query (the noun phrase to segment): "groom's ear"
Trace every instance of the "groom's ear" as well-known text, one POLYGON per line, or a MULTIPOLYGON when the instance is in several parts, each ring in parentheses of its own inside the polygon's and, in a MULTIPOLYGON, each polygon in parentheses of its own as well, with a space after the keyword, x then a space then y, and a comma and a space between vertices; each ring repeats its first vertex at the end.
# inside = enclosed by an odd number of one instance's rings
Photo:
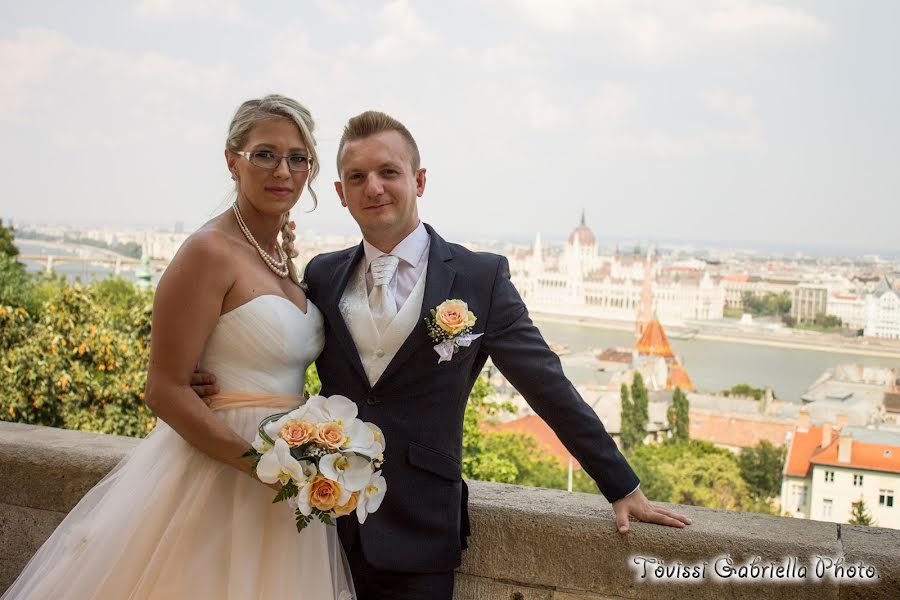
POLYGON ((346 203, 344 199, 343 187, 341 181, 335 181, 334 184, 335 190, 340 199, 342 206, 346 207, 346 203))
POLYGON ((426 182, 426 168, 421 168, 416 171, 415 176, 417 192, 417 197, 422 197, 424 193, 426 182))

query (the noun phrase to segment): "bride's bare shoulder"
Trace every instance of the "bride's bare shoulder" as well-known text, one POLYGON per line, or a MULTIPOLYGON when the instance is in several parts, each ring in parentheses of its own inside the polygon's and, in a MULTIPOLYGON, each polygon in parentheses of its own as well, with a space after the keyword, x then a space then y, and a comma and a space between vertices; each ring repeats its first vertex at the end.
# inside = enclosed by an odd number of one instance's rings
POLYGON ((190 285, 195 285, 201 282, 218 287, 230 288, 236 275, 233 258, 235 242, 231 233, 217 225, 215 218, 201 227, 186 238, 164 273, 162 284, 176 281, 190 285))

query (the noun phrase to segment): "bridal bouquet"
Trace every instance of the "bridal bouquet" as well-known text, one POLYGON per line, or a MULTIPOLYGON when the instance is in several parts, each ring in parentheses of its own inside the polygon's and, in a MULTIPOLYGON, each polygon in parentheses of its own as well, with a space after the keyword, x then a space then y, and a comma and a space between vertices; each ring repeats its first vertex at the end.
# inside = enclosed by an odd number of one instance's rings
POLYGON ((260 423, 252 448, 244 455, 255 458, 254 469, 259 480, 270 485, 279 482, 283 485, 273 502, 287 501, 294 510, 297 530, 302 531, 315 517, 327 524, 333 524, 333 518, 349 514, 355 510, 359 522, 363 524, 367 516, 378 509, 386 491, 386 482, 380 471, 384 458, 385 440, 379 427, 356 418, 358 409, 355 403, 346 397, 337 395, 329 397, 311 396, 305 404, 289 412, 271 415, 260 423))

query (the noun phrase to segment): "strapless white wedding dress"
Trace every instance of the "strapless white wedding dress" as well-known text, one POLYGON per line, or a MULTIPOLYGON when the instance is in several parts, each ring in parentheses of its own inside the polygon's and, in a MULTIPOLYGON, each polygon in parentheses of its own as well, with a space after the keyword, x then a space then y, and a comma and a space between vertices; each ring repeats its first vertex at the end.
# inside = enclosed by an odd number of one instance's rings
MULTIPOLYGON (((352 598, 352 584, 334 527, 313 522, 301 533, 296 532, 292 511, 285 502, 272 504, 275 491, 198 451, 161 420, 152 433, 102 481, 88 492, 26 566, 19 578, 5 593, 1 600, 139 600, 244 600, 268 598, 312 600, 352 598)), ((220 390, 280 396, 303 394, 304 372, 322 349, 324 339, 322 315, 311 302, 306 314, 284 297, 262 295, 220 317, 206 346, 200 368, 216 374, 220 390)), ((250 443, 260 420, 285 408, 257 407, 229 408, 225 406, 214 414, 250 443)))

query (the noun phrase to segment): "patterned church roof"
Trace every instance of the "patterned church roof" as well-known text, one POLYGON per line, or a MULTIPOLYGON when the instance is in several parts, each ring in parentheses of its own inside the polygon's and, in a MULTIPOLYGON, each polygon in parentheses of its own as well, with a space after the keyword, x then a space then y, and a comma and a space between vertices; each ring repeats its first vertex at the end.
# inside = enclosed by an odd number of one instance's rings
POLYGON ((643 355, 660 356, 669 358, 675 356, 662 326, 658 319, 654 318, 648 322, 644 331, 636 346, 639 354, 643 355))

